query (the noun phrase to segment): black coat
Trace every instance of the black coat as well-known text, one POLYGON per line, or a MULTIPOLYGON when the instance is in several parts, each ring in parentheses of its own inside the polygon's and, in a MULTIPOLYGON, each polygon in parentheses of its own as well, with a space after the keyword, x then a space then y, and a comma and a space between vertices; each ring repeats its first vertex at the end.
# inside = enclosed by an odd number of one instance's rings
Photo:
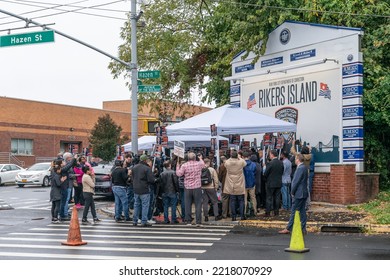
POLYGON ((160 175, 160 189, 159 193, 164 194, 162 193, 173 194, 179 192, 179 187, 178 178, 174 171, 171 169, 163 171, 160 175))
POLYGON ((51 186, 50 197, 50 201, 54 201, 61 200, 61 184, 62 184, 60 179, 61 177, 61 175, 57 173, 52 170, 51 173, 51 186))
POLYGON ((266 180, 266 187, 269 188, 281 188, 282 186, 282 177, 284 169, 283 162, 276 158, 274 158, 266 165, 266 169, 264 175, 264 176, 266 180))
POLYGON ((113 184, 113 186, 119 186, 126 187, 127 185, 128 176, 128 172, 126 168, 120 167, 115 167, 111 174, 111 180, 113 184))
POLYGON ((155 183, 155 178, 150 167, 145 163, 144 162, 140 162, 140 163, 134 166, 132 170, 132 176, 134 193, 138 195, 146 194, 150 192, 149 184, 150 185, 155 183))

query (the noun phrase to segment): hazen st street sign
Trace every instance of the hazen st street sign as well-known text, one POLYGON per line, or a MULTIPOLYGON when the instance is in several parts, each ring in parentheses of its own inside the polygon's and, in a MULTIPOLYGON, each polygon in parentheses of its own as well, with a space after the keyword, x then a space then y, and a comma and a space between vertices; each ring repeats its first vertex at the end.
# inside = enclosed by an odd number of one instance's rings
POLYGON ((0 36, 0 47, 18 46, 21 45, 34 44, 43 43, 54 42, 54 31, 50 30, 46 31, 34 32, 30 33, 16 34, 0 36))

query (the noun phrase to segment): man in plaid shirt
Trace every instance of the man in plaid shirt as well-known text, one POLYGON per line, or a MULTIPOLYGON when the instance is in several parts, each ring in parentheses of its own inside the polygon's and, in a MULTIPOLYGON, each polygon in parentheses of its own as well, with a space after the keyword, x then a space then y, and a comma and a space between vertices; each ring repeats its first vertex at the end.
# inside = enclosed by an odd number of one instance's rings
POLYGON ((177 165, 176 170, 177 177, 184 176, 184 184, 185 216, 185 220, 187 223, 191 223, 191 215, 192 203, 195 202, 196 225, 199 226, 201 225, 202 217, 202 199, 201 178, 201 174, 204 163, 201 155, 199 155, 199 161, 197 161, 195 153, 191 152, 188 155, 188 161, 181 166, 177 165))

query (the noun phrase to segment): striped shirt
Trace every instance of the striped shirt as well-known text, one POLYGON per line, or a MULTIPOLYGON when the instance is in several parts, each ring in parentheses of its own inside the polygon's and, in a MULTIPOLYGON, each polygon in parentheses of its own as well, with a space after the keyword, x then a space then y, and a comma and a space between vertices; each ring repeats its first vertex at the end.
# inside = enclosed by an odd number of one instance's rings
POLYGON ((203 160, 198 161, 192 160, 185 163, 180 167, 179 168, 179 163, 176 168, 176 172, 177 176, 184 176, 184 187, 187 189, 192 189, 201 188, 201 176, 202 168, 205 167, 203 160))

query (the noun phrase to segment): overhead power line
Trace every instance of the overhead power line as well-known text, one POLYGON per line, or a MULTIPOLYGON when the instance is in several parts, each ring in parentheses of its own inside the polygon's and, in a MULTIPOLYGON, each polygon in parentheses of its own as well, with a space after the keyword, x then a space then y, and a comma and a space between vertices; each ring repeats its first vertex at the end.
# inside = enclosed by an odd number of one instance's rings
MULTIPOLYGON (((111 5, 122 1, 124 0, 119 0, 106 3, 89 6, 79 6, 73 5, 79 3, 89 1, 85 0, 76 2, 68 4, 57 4, 57 5, 50 3, 39 2, 33 1, 23 1, 23 0, 15 2, 15 1, 4 0, 0 0, 2 2, 6 2, 16 4, 41 8, 42 9, 27 12, 20 14, 23 15, 30 14, 40 12, 47 10, 56 10, 60 12, 39 16, 33 17, 32 19, 44 18, 69 13, 83 14, 85 15, 106 18, 120 20, 125 22, 128 18, 123 18, 101 14, 98 14, 83 12, 80 11, 88 9, 95 10, 99 10, 107 12, 108 11, 120 12, 119 10, 102 9, 98 7, 101 7, 111 5), (78 7, 72 10, 61 9, 60 7, 78 7), (35 4, 20 3, 18 2, 41 3, 43 4, 39 5, 35 4), (43 5, 55 5, 50 7, 44 6, 40 6, 43 5)), ((14 20, 16 21, 11 21, 3 23, 0 23, 0 25, 6 25, 18 22, 21 20, 14 20)), ((4 17, 0 19, 8 18, 10 17, 4 17)), ((120 11, 125 13, 126 11, 120 11)))

